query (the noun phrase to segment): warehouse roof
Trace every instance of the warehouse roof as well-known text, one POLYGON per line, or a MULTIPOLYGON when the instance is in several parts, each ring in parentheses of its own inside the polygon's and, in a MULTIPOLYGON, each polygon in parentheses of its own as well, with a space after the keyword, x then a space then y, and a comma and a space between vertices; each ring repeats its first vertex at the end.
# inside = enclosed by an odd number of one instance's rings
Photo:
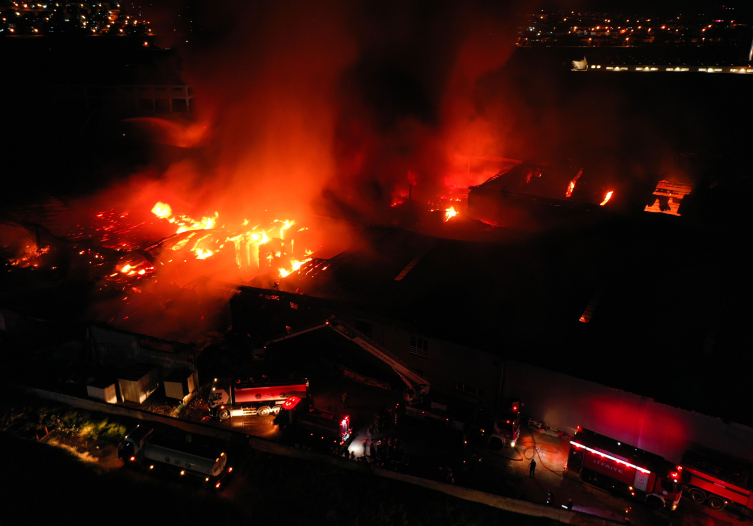
MULTIPOLYGON (((377 227, 366 229, 358 244, 329 260, 315 260, 280 282, 280 290, 321 300, 364 318, 388 319, 423 337, 440 339, 499 354, 648 396, 672 405, 718 415, 722 397, 750 395, 744 371, 753 365, 751 355, 739 352, 740 341, 745 340, 744 322, 752 309, 738 298, 738 284, 750 282, 745 270, 734 261, 743 261, 738 248, 716 233, 704 232, 675 218, 644 213, 637 217, 617 217, 599 225, 486 243, 433 238, 404 230, 377 227)), ((751 421, 746 410, 728 407, 722 412, 741 422, 751 421)))

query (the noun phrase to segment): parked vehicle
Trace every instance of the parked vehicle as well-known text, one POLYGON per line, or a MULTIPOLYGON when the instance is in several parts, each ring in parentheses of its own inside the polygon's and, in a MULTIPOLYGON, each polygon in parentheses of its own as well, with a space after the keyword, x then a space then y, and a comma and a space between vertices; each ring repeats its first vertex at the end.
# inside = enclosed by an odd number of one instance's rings
POLYGON ((163 436, 159 436, 153 428, 138 426, 127 434, 118 446, 118 456, 127 462, 146 467, 151 470, 158 466, 168 468, 176 472, 180 476, 194 476, 203 478, 205 483, 210 484, 219 489, 233 470, 227 463, 227 455, 222 451, 216 448, 191 442, 172 439, 163 436))
POLYGON ((686 451, 678 468, 681 472, 681 480, 687 491, 687 495, 696 503, 707 503, 712 508, 720 510, 728 506, 733 507, 745 515, 753 516, 753 465, 744 461, 713 452, 702 452, 686 451))
POLYGON ((402 380, 406 386, 403 392, 403 397, 408 405, 421 402, 430 390, 430 382, 401 359, 353 327, 343 320, 333 316, 325 321, 286 332, 264 343, 264 348, 274 343, 288 339, 322 328, 329 328, 359 346, 367 352, 391 367, 402 380))
POLYGON ((287 431, 303 431, 318 439, 333 439, 337 446, 347 445, 352 437, 352 430, 350 426, 350 419, 348 415, 334 413, 312 407, 309 400, 294 396, 286 400, 282 406, 282 413, 278 421, 287 431))
POLYGON ((301 379, 277 381, 264 380, 259 382, 234 380, 228 378, 214 379, 212 390, 208 398, 208 403, 210 415, 221 420, 247 415, 254 415, 265 416, 271 414, 278 414, 283 403, 291 396, 297 396, 302 399, 309 399, 309 384, 306 378, 301 379))
POLYGON ((504 447, 515 447, 520 438, 521 428, 520 402, 516 399, 509 402, 506 409, 499 411, 494 419, 480 417, 475 420, 474 425, 469 428, 465 435, 465 442, 483 446, 494 450, 498 450, 504 447))
POLYGON ((679 472, 674 465, 660 456, 640 449, 586 429, 579 428, 570 442, 571 446, 566 470, 578 473, 583 480, 604 488, 626 493, 645 502, 652 510, 667 507, 675 511, 682 495, 682 487, 679 481, 679 472))

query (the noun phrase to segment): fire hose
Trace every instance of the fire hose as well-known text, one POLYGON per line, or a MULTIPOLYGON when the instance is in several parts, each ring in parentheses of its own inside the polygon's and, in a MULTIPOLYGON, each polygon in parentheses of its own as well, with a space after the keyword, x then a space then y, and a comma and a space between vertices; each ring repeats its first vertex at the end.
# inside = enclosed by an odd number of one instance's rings
MULTIPOLYGON (((539 460, 542 466, 551 472, 556 473, 563 473, 567 470, 554 470, 547 466, 544 462, 541 456, 540 451, 540 447, 537 446, 535 436, 527 425, 526 428, 531 436, 533 442, 533 446, 529 446, 524 450, 523 455, 526 460, 530 460, 535 456, 533 455, 538 455, 539 460), (526 452, 531 449, 535 451, 529 458, 526 454, 526 452)), ((550 451, 555 453, 556 451, 550 451)))

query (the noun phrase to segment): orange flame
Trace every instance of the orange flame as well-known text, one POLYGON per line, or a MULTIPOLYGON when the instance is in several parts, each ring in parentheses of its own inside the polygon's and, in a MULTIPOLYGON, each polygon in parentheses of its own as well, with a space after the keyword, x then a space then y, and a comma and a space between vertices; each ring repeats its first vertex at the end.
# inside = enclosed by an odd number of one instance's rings
MULTIPOLYGON (((213 230, 217 228, 218 212, 212 217, 203 217, 200 222, 184 215, 174 215, 169 205, 158 201, 152 210, 155 215, 177 225, 176 234, 192 231, 184 238, 174 244, 171 249, 177 251, 183 250, 192 242, 189 250, 195 253, 196 259, 202 260, 211 257, 223 248, 225 242, 232 241, 235 249, 235 261, 244 276, 251 277, 264 268, 260 263, 260 247, 275 239, 279 240, 280 247, 285 246, 285 250, 278 249, 266 255, 266 259, 271 267, 275 258, 284 259, 290 258, 290 266, 278 267, 280 276, 284 277, 299 269, 302 264, 312 259, 308 257, 301 261, 292 258, 295 245, 294 239, 283 241, 286 231, 296 223, 292 220, 274 220, 268 228, 250 227, 248 218, 235 228, 230 229, 230 235, 224 232, 218 238, 217 231, 199 235, 200 230, 213 230), (270 235, 279 235, 279 237, 270 238, 270 235)), ((304 250, 305 255, 309 257, 311 250, 304 250)), ((297 231, 308 230, 304 227, 297 231)), ((262 262, 265 257, 262 253, 262 262)))
POLYGON ((161 202, 157 202, 154 206, 151 212, 161 218, 168 218, 172 216, 172 212, 171 207, 167 204, 161 202))
POLYGON ((176 233, 180 233, 193 230, 211 229, 215 228, 217 218, 219 214, 216 211, 214 217, 204 217, 200 220, 195 220, 187 216, 174 216, 171 208, 167 203, 157 202, 152 209, 152 213, 161 218, 166 219, 172 223, 176 223, 179 227, 176 233))
POLYGON ((600 206, 604 206, 610 199, 612 197, 613 191, 609 191, 606 195, 604 199, 600 204, 600 206))
POLYGON ((569 184, 568 187, 565 198, 570 198, 575 187, 575 185, 577 181, 582 174, 583 170, 581 169, 569 184))
POLYGON ((445 222, 446 222, 453 217, 457 215, 457 211, 455 211, 454 207, 451 207, 445 211, 445 222))
POLYGON ((292 262, 292 266, 290 270, 287 270, 283 268, 278 269, 281 277, 285 277, 298 270, 305 263, 312 260, 310 257, 301 261, 293 259, 292 262))

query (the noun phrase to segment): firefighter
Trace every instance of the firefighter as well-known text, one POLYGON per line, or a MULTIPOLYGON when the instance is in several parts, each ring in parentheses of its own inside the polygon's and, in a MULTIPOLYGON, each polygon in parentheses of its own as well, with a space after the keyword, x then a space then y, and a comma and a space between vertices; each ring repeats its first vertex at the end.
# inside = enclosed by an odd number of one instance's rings
POLYGON ((342 396, 342 400, 343 408, 347 408, 348 406, 349 397, 347 393, 348 392, 344 392, 342 396))
POLYGON ((535 478, 535 473, 536 463, 534 459, 532 458, 530 463, 529 466, 529 474, 530 478, 535 478))

